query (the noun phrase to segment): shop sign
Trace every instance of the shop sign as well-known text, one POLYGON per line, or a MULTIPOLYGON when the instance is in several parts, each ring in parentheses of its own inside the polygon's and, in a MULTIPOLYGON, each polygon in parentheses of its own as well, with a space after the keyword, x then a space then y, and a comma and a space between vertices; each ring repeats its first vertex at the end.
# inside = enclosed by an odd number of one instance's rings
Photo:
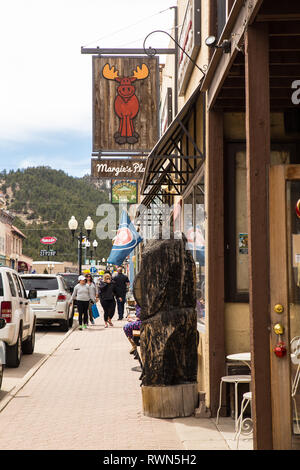
POLYGON ((100 159, 92 159, 91 164, 91 176, 96 178, 119 179, 132 179, 136 180, 138 179, 142 179, 145 171, 146 160, 141 159, 137 160, 125 159, 116 159, 112 160, 100 159))
MULTIPOLYGON (((201 0, 188 0, 187 6, 179 40, 179 43, 182 49, 195 61, 199 52, 201 44, 201 0)), ((188 56, 182 51, 180 51, 178 65, 178 86, 179 96, 184 96, 184 94, 194 66, 188 56)))
POLYGON ((118 180, 111 180, 111 202, 114 204, 124 203, 133 204, 137 204, 137 193, 138 185, 137 181, 127 180, 122 181, 118 180))
POLYGON ((56 243, 57 239, 54 237, 47 236, 40 239, 40 241, 41 243, 47 245, 51 245, 55 243, 56 243))
POLYGON ((150 151, 159 138, 159 63, 157 57, 107 56, 103 57, 93 56, 93 151, 150 151))

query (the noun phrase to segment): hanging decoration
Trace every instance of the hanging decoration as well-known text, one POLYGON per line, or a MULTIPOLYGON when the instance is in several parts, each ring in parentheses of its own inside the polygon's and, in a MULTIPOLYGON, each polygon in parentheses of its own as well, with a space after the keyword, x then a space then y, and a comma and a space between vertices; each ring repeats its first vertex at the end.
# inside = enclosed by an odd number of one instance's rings
POLYGON ((284 342, 279 342, 274 349, 274 352, 277 357, 281 357, 280 358, 285 356, 287 352, 286 346, 284 342))
POLYGON ((300 198, 297 202, 296 207, 296 213, 298 218, 300 218, 300 198))

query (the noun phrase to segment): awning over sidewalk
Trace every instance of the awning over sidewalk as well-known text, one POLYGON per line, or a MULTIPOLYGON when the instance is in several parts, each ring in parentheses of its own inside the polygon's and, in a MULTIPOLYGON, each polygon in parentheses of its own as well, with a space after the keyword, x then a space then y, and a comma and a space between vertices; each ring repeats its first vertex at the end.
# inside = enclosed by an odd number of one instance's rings
POLYGON ((195 173, 203 163, 205 156, 205 101, 204 94, 200 92, 201 82, 192 95, 177 115, 161 138, 152 150, 147 159, 145 174, 142 183, 141 192, 145 197, 142 202, 146 206, 150 205, 155 198, 161 198, 171 195, 182 195, 189 182, 195 173))

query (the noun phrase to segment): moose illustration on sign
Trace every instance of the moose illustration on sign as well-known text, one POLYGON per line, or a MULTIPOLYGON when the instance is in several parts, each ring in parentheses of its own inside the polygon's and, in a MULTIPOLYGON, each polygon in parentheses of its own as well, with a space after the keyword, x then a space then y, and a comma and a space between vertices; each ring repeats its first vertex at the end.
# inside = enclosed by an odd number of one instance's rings
POLYGON ((136 80, 143 80, 147 78, 149 74, 149 68, 143 63, 141 67, 137 66, 137 70, 133 72, 133 76, 129 77, 119 77, 119 72, 114 66, 110 67, 108 63, 102 69, 102 76, 107 79, 116 81, 120 84, 117 88, 117 95, 115 99, 114 106, 115 111, 120 120, 119 129, 114 135, 115 141, 119 144, 124 144, 126 143, 133 144, 137 143, 139 139, 139 135, 135 130, 133 120, 137 115, 139 111, 140 103, 135 93, 136 90, 133 84, 136 80))

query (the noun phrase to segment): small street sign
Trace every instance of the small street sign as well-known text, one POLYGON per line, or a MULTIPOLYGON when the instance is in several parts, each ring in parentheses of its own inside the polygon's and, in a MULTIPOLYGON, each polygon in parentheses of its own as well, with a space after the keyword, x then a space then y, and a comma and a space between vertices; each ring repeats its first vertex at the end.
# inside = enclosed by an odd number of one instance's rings
POLYGON ((90 268, 90 273, 94 274, 97 273, 97 268, 93 266, 90 268))
POLYGON ((40 255, 41 257, 46 256, 50 257, 51 256, 56 256, 57 252, 58 251, 53 250, 49 250, 43 249, 44 250, 40 250, 40 255))

